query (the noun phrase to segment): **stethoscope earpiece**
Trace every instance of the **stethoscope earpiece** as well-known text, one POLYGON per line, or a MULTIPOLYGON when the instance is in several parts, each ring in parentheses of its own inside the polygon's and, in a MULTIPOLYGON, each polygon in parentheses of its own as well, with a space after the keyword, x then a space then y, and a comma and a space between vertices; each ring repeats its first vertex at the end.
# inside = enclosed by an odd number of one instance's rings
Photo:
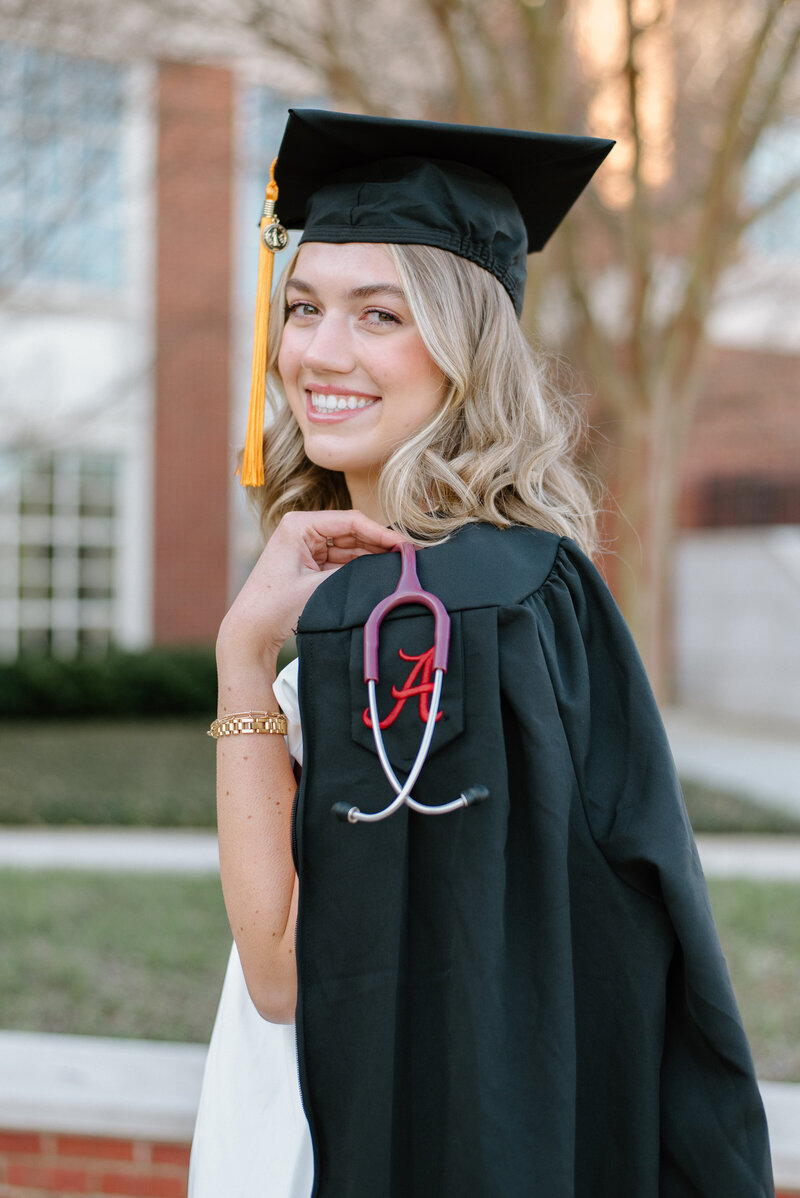
POLYGON ((351 813, 358 813, 359 809, 343 801, 335 803, 330 810, 337 818, 343 822, 355 822, 351 817, 351 813))
POLYGON ((485 786, 478 785, 464 790, 461 796, 464 800, 464 805, 468 807, 482 803, 489 797, 489 791, 485 786))

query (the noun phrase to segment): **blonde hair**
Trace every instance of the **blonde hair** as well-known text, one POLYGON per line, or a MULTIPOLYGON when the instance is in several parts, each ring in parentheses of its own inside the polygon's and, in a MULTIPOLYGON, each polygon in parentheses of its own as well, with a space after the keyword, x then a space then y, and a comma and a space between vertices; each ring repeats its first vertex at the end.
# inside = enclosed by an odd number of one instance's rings
MULTIPOLYGON (((388 244, 386 248, 391 254, 409 307, 426 348, 449 383, 444 400, 432 417, 392 451, 380 470, 377 497, 388 522, 417 544, 442 540, 467 522, 486 522, 503 528, 518 523, 572 537, 590 554, 595 547, 595 513, 586 481, 573 456, 582 425, 575 404, 557 391, 521 331, 509 297, 493 275, 469 261, 436 247, 388 244)), ((268 392, 277 416, 265 434, 265 485, 253 493, 264 533, 268 536, 285 512, 350 507, 344 475, 317 466, 305 456, 302 434, 283 396, 277 363, 284 320, 285 286, 294 266, 294 258, 281 276, 273 301, 268 350, 268 392)))

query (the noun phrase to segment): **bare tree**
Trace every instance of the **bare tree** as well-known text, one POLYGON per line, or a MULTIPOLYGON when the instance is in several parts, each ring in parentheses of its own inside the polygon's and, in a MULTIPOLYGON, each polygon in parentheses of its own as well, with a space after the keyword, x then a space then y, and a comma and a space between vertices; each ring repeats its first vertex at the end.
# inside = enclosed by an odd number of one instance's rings
POLYGON ((625 82, 623 117, 628 148, 620 182, 628 201, 614 213, 583 209, 564 229, 560 244, 568 288, 578 319, 574 328, 580 355, 598 386, 602 417, 610 423, 605 455, 606 473, 619 505, 615 547, 628 568, 617 573, 617 592, 659 692, 668 689, 666 633, 681 458, 703 382, 709 317, 722 273, 736 259, 747 227, 797 188, 800 178, 788 179, 756 208, 746 202, 746 166, 767 129, 780 118, 796 60, 799 24, 782 0, 747 7, 726 30, 726 8, 676 4, 670 22, 667 4, 638 5, 650 13, 638 20, 634 0, 626 0, 620 83, 625 82), (663 183, 648 180, 647 73, 657 68, 658 58, 648 62, 648 45, 665 32, 670 35, 676 96, 671 118, 662 133, 675 165, 663 183), (619 320, 605 323, 586 265, 594 238, 594 220, 603 222, 623 305, 619 320))
POLYGON ((540 260, 532 263, 524 321, 533 330, 558 301, 567 318, 561 340, 598 392, 592 414, 602 433, 594 445, 604 481, 614 499, 605 528, 616 557, 615 588, 660 695, 668 689, 667 625, 681 459, 707 366, 708 323, 720 279, 739 254, 747 228, 796 190, 800 178, 788 178, 756 207, 747 201, 747 166, 768 129, 784 118, 797 87, 796 61, 800 20, 787 0, 655 0, 411 0, 403 6, 375 0, 367 16, 356 0, 297 0, 290 22, 275 0, 169 0, 161 11, 176 20, 193 14, 212 24, 234 26, 269 52, 297 64, 336 105, 352 110, 548 130, 589 130, 619 141, 593 189, 540 260))

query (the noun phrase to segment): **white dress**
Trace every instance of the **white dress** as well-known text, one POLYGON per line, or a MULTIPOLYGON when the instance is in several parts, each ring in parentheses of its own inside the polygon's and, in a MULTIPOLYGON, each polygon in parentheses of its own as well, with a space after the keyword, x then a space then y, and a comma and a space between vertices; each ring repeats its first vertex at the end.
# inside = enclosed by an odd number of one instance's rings
MULTIPOLYGON (((268 1023, 257 1012, 247 991, 235 943, 231 952, 207 1057, 191 1153, 188 1198, 309 1198, 313 1184, 313 1159, 310 1135, 300 1096, 295 1026, 268 1023)), ((282 670, 273 689, 288 722, 287 744, 291 755, 302 765, 302 739, 297 698, 297 661, 282 670)))

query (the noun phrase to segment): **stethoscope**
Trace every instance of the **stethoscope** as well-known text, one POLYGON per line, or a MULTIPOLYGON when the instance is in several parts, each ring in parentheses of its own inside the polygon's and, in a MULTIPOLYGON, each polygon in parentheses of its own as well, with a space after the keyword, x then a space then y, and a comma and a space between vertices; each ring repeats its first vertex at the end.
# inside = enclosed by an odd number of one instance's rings
POLYGON ((488 797, 489 791, 483 786, 468 787, 453 801, 439 805, 422 804, 412 797, 411 792, 427 759, 439 711, 444 675, 447 671, 451 621, 443 604, 436 596, 422 589, 417 572, 414 546, 406 541, 395 547, 401 553, 401 572, 397 587, 374 607, 364 627, 364 680, 367 687, 371 725, 376 749, 382 768, 396 796, 382 811, 366 813, 344 801, 333 804, 332 811, 338 818, 353 823, 361 822, 370 823, 386 819, 404 805, 422 814, 441 815, 482 802, 488 797), (391 611, 405 604, 415 604, 427 607, 434 617, 433 685, 425 727, 413 765, 404 783, 400 783, 390 762, 384 745, 377 704, 376 686, 379 679, 379 630, 384 617, 391 611))

